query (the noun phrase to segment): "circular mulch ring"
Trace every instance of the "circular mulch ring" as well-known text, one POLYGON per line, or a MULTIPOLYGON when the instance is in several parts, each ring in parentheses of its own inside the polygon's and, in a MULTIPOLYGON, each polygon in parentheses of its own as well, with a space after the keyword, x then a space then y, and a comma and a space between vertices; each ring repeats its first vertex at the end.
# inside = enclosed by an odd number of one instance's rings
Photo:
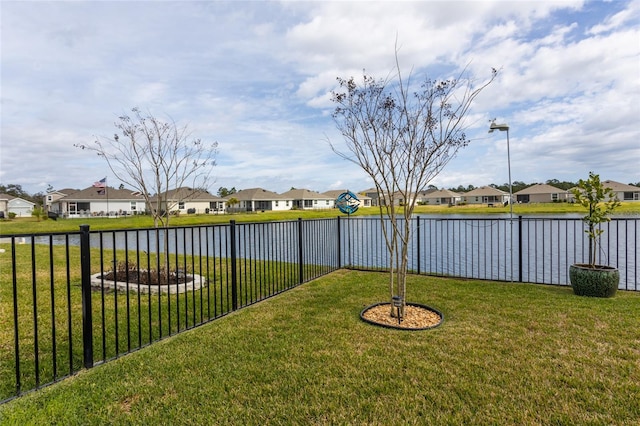
POLYGON ((442 313, 428 306, 415 303, 405 303, 405 316, 399 324, 397 317, 390 316, 391 308, 391 303, 387 302, 376 303, 363 309, 360 314, 361 319, 366 322, 375 325, 390 328, 413 331, 421 330, 425 330, 437 327, 444 321, 444 317, 442 313))

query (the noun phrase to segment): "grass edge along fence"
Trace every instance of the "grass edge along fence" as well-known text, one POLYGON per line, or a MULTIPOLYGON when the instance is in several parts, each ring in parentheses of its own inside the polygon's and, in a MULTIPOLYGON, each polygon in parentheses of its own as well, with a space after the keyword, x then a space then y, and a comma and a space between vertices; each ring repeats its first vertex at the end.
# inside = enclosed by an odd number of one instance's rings
MULTIPOLYGON (((0 247, 8 247, 0 260, 0 399, 4 401, 67 377, 82 369, 91 367, 210 321, 343 267, 354 269, 377 270, 386 268, 386 251, 378 218, 333 218, 311 220, 187 226, 164 229, 133 229, 92 231, 83 226, 80 232, 0 236, 0 247), (138 265, 137 275, 160 265, 157 253, 165 251, 165 240, 169 249, 166 268, 204 277, 206 284, 200 288, 186 286, 184 293, 143 292, 132 275, 125 283, 125 290, 113 291, 101 280, 92 283, 91 275, 102 275, 119 262, 138 265)), ((582 223, 579 219, 498 219, 492 218, 436 219, 415 217, 409 269, 415 273, 441 276, 567 285, 565 265, 578 261, 587 252, 582 223)), ((626 264, 622 289, 638 290, 638 255, 640 219, 614 219, 608 226, 602 254, 617 265, 626 264)))

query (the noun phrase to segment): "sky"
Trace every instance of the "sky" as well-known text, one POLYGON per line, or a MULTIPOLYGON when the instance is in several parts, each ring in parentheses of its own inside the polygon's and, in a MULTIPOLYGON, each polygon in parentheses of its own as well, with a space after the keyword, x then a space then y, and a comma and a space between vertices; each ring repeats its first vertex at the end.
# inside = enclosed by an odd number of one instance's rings
POLYGON ((335 1, 199 1, 48 1, 0 1, 1 37, 1 77, 0 184, 18 184, 29 193, 66 188, 85 188, 106 176, 110 186, 120 185, 101 157, 75 146, 114 135, 117 118, 135 107, 158 118, 186 125, 195 137, 219 144, 209 190, 215 194, 220 187, 242 189, 258 187, 280 193, 295 187, 322 192, 337 189, 359 191, 372 187, 372 182, 358 166, 333 153, 331 145, 344 152, 346 148, 331 115, 335 106, 329 98, 338 78, 360 77, 363 71, 383 79, 394 72, 396 49, 402 74, 412 73, 414 80, 448 78, 461 73, 479 83, 490 77, 492 67, 500 70, 497 79, 476 98, 465 124, 470 142, 431 183, 440 188, 508 183, 509 163, 513 182, 535 183, 555 179, 574 182, 593 171, 605 179, 628 183, 640 182, 640 1, 335 1), (505 132, 487 133, 492 118, 510 126, 508 146, 505 132))

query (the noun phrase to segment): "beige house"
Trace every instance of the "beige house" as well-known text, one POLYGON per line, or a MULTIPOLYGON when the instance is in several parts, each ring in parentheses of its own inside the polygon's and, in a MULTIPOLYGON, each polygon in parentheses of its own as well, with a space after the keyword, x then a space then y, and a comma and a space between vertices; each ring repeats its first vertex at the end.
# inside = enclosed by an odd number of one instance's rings
POLYGON ((239 201, 239 205, 229 208, 236 211, 245 211, 249 212, 262 211, 275 211, 290 210, 293 205, 293 199, 261 188, 252 188, 239 191, 229 196, 228 199, 233 198, 239 201))
POLYGON ((569 193, 566 191, 547 184, 535 184, 519 191, 514 194, 517 203, 537 203, 560 202, 567 201, 569 193))
POLYGON ((165 193, 166 207, 166 211, 172 212, 177 211, 181 214, 207 214, 212 213, 216 214, 225 212, 226 206, 226 200, 211 194, 207 190, 194 189, 186 187, 182 187, 176 189, 170 190, 165 193))
MULTIPOLYGON (((360 192, 371 199, 372 206, 382 205, 386 205, 391 197, 386 194, 379 193, 375 188, 371 188, 360 192)), ((396 206, 401 205, 405 205, 409 203, 418 196, 416 193, 412 193, 407 197, 405 197, 398 191, 394 193, 394 203, 396 206)))
MULTIPOLYGON (((372 207, 372 198, 360 193, 355 193, 359 200, 359 207, 372 207)), ((324 192, 323 195, 330 197, 333 201, 335 208, 335 200, 342 194, 349 190, 343 189, 338 190, 332 190, 324 192)))
POLYGON ((435 190, 426 192, 419 196, 418 202, 430 205, 456 205, 460 203, 462 199, 462 195, 458 193, 445 189, 441 190, 435 190))
POLYGON ((616 193, 617 197, 620 201, 640 201, 640 187, 635 186, 621 183, 615 181, 607 180, 602 182, 605 187, 609 187, 616 193))
POLYGON ((9 213, 13 213, 18 217, 30 217, 35 207, 35 203, 7 194, 0 194, 0 211, 1 213, 0 218, 5 218, 9 217, 9 213))
POLYGON ((505 204, 505 205, 509 203, 509 193, 500 190, 490 186, 482 186, 484 187, 477 188, 462 195, 462 202, 469 204, 486 204, 490 205, 505 204))
MULTIPOLYGON (((616 195, 618 200, 627 202, 634 201, 640 201, 640 188, 632 185, 624 184, 619 182, 608 180, 606 180, 601 182, 605 188, 611 188, 616 195)), ((571 203, 575 201, 574 197, 571 191, 579 188, 575 187, 568 191, 568 199, 571 203)))
POLYGON ((333 208, 335 199, 325 194, 324 194, 306 189, 292 189, 280 195, 285 198, 292 201, 292 209, 328 209, 333 208))

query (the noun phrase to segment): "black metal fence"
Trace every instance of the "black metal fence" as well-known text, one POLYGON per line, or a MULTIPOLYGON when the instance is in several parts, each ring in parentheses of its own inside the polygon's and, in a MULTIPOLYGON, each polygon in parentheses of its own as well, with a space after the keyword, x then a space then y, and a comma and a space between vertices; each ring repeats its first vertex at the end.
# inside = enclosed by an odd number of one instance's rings
MULTIPOLYGON (((379 219, 353 217, 348 218, 260 223, 240 223, 160 229, 93 231, 83 225, 79 232, 44 234, 4 235, 0 238, 0 328, 0 400, 5 401, 25 392, 55 382, 76 372, 136 350, 159 340, 218 318, 343 267, 374 270, 387 268, 388 256, 379 219), (110 278, 108 272, 120 271, 120 277, 110 278), (164 271, 159 283, 153 276, 164 271)), ((449 219, 415 218, 411 220, 412 234, 409 268, 416 273, 481 279, 566 285, 568 264, 585 262, 588 257, 588 244, 580 219, 449 219)), ((607 225, 598 261, 619 267, 621 274, 621 289, 640 291, 637 252, 640 245, 640 219, 615 219, 607 225)))

